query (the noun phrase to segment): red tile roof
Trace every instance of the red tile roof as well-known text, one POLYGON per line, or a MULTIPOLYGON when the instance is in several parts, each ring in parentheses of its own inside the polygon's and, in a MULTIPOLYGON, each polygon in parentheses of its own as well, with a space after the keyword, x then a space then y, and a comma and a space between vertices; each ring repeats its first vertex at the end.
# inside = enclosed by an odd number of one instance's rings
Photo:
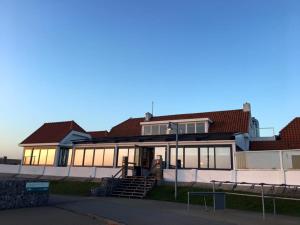
MULTIPOLYGON (((156 116, 150 119, 153 121, 173 120, 184 119, 208 118, 213 121, 209 128, 209 133, 236 133, 240 132, 244 133, 248 133, 249 128, 250 112, 245 112, 241 109, 237 110, 220 111, 200 113, 186 114, 171 115, 163 116, 156 116)), ((141 127, 140 122, 144 122, 146 118, 142 117, 143 118, 131 118, 113 127, 109 133, 109 136, 115 137, 126 136, 136 136, 141 135, 141 127)))
POLYGON ((23 144, 46 143, 57 143, 63 140, 64 137, 69 134, 72 130, 85 133, 85 130, 79 126, 76 122, 72 121, 64 121, 66 122, 61 122, 47 123, 43 124, 40 128, 33 133, 23 141, 20 143, 23 144))
POLYGON ((106 131, 92 131, 86 132, 90 135, 91 135, 92 138, 102 138, 108 136, 108 131, 104 130, 106 131))
POLYGON ((296 149, 300 149, 300 117, 296 117, 298 118, 293 119, 290 123, 279 132, 279 137, 278 135, 277 140, 271 141, 252 141, 250 144, 250 150, 279 150, 296 149))

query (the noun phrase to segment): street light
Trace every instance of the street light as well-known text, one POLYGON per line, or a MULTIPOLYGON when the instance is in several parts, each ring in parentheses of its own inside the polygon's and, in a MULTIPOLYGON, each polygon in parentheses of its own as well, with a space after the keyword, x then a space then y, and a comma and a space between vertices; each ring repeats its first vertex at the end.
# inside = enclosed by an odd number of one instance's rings
POLYGON ((170 131, 175 130, 176 132, 176 145, 175 162, 175 200, 177 200, 177 185, 178 169, 178 133, 179 131, 178 127, 178 123, 175 123, 169 122, 168 126, 168 130, 170 131))

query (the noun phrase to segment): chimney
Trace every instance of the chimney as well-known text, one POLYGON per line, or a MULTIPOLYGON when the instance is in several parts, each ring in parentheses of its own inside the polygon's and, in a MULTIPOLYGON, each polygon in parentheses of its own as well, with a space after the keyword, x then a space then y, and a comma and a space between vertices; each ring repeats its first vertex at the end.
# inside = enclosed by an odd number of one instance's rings
POLYGON ((151 113, 147 112, 146 114, 145 112, 145 121, 150 121, 153 116, 151 113))
POLYGON ((243 111, 246 112, 251 112, 251 107, 250 103, 246 102, 243 104, 243 111))

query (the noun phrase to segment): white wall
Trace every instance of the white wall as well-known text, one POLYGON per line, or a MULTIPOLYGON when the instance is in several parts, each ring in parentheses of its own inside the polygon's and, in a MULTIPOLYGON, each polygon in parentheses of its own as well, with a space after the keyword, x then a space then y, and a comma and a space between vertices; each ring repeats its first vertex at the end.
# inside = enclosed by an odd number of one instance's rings
POLYGON ((284 183, 284 176, 283 171, 279 170, 238 170, 237 173, 236 181, 239 182, 259 183, 277 184, 281 184, 284 183))
POLYGON ((44 175, 47 176, 53 176, 64 177, 68 176, 69 167, 45 167, 44 175))
POLYGON ((22 166, 20 172, 20 174, 33 175, 42 175, 44 171, 44 166, 22 166))
POLYGON ((285 179, 287 184, 294 185, 300 185, 300 170, 291 170, 289 171, 285 171, 285 179))
POLYGON ((18 174, 20 166, 21 165, 12 165, 4 164, 0 164, 0 173, 3 174, 18 174))
POLYGON ((78 177, 93 178, 95 175, 95 167, 71 167, 69 176, 72 177, 78 177))
MULTIPOLYGON (((104 168, 97 168, 96 171, 96 178, 110 177, 116 174, 120 169, 121 168, 106 168, 102 167, 104 168)), ((128 172, 130 172, 129 170, 128 172)))
MULTIPOLYGON (((231 181, 235 178, 233 178, 234 174, 234 171, 220 170, 205 170, 189 169, 185 169, 183 170, 178 170, 178 182, 208 182, 208 184, 211 180, 224 181, 231 181)), ((175 170, 173 169, 165 169, 163 172, 165 182, 166 181, 173 182, 175 179, 175 170)))

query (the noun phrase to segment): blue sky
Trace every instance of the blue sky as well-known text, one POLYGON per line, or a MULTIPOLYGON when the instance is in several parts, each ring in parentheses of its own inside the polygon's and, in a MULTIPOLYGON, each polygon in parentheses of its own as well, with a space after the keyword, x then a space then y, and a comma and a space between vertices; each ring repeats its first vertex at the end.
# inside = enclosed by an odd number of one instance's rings
POLYGON ((241 108, 244 101, 251 102, 253 115, 259 119, 262 127, 273 126, 277 132, 294 117, 300 115, 299 93, 300 73, 300 1, 295 0, 269 1, 256 0, 246 1, 233 0, 181 1, 140 1, 111 1, 107 0, 93 1, 56 0, 46 1, 28 1, 0 0, 0 156, 20 157, 21 153, 18 143, 46 121, 76 120, 85 130, 94 130, 109 129, 114 125, 130 117, 143 116, 145 112, 151 110, 151 101, 155 101, 154 114, 158 115, 241 108))

